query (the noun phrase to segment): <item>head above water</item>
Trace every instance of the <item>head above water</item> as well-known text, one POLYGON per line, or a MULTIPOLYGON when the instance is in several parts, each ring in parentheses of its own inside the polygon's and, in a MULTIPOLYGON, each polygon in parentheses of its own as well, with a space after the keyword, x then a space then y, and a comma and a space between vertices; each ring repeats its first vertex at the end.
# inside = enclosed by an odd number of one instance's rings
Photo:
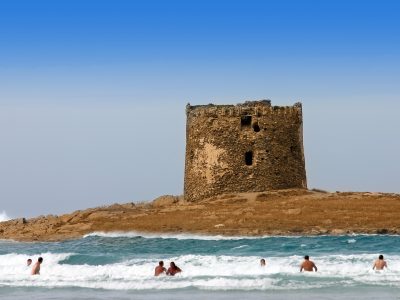
POLYGON ((27 263, 28 267, 32 262, 32 259, 27 259, 27 263))
POLYGON ((38 260, 39 263, 42 263, 43 262, 43 258, 41 257, 39 257, 38 260))
POLYGON ((261 259, 260 262, 261 266, 265 266, 266 264, 266 263, 265 259, 261 259))
POLYGON ((176 268, 176 266, 174 262, 171 262, 170 265, 172 268, 176 268))
POLYGON ((309 260, 309 256, 307 255, 305 256, 304 257, 305 260, 309 260))
POLYGON ((164 262, 163 261, 159 261, 159 266, 163 267, 164 266, 164 262))
POLYGON ((379 255, 379 260, 383 260, 384 259, 383 255, 379 255))

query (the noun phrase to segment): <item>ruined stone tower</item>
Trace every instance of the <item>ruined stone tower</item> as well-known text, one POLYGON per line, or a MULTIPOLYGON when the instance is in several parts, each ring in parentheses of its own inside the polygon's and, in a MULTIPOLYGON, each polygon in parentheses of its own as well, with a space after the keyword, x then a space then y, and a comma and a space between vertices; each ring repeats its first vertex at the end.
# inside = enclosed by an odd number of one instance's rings
POLYGON ((248 101, 242 104, 234 105, 207 105, 195 106, 187 105, 186 110, 187 117, 184 197, 189 201, 196 201, 213 196, 226 193, 245 192, 258 192, 277 189, 296 188, 307 188, 303 145, 302 114, 302 106, 300 102, 287 107, 271 106, 271 100, 262 100, 260 101, 248 101))

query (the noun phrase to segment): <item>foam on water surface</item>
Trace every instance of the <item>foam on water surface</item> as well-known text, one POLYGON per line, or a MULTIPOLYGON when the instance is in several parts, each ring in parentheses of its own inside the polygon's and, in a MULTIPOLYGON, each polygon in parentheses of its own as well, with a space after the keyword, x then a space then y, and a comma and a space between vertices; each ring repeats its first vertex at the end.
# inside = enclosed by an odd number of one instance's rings
POLYGON ((209 291, 226 291, 234 293, 248 291, 287 293, 294 291, 304 292, 321 290, 325 293, 333 294, 340 290, 356 290, 368 288, 383 288, 392 293, 400 292, 400 258, 398 251, 400 244, 400 236, 358 235, 345 236, 293 237, 263 237, 255 238, 183 235, 144 235, 140 233, 94 233, 81 239, 54 243, 25 243, 0 241, 0 296, 16 289, 27 292, 33 289, 40 290, 44 289, 76 291, 80 289, 143 293, 166 292, 175 294, 179 291, 202 293, 209 291), (153 277, 154 269, 159 260, 164 260, 166 267, 172 260, 184 271, 175 277, 153 277), (318 273, 299 273, 299 265, 307 253, 319 268, 318 273), (26 259, 31 258, 35 262, 40 255, 44 258, 40 276, 30 276, 30 268, 26 268, 26 259), (388 261, 389 270, 378 272, 372 270, 372 264, 379 254, 384 254, 388 261), (266 258, 267 266, 263 269, 259 264, 261 258, 266 258))
MULTIPOLYGON (((85 235, 84 238, 91 237, 106 237, 113 238, 124 237, 131 238, 140 237, 148 239, 153 239, 157 238, 164 239, 190 240, 212 240, 216 241, 221 240, 231 240, 254 239, 259 239, 260 237, 233 236, 211 235, 206 235, 184 234, 158 234, 144 233, 132 231, 126 232, 120 232, 95 232, 85 235)), ((268 236, 262 237, 267 238, 268 236)))
POLYGON ((131 259, 118 263, 103 265, 71 265, 63 263, 74 253, 39 253, 35 255, 11 254, 0 255, 0 286, 31 287, 44 287, 48 288, 67 287, 120 290, 166 290, 188 288, 211 290, 285 290, 334 287, 338 285, 345 287, 364 285, 374 285, 400 287, 400 256, 392 256, 390 262, 390 269, 380 272, 372 271, 372 263, 376 256, 372 254, 356 255, 332 255, 315 257, 315 261, 319 267, 319 273, 299 273, 299 264, 302 260, 301 256, 273 257, 267 257, 267 267, 263 268, 258 265, 259 257, 251 256, 236 256, 186 255, 171 257, 165 262, 174 261, 183 269, 182 273, 174 277, 163 276, 159 277, 153 277, 154 267, 158 264, 158 259, 131 259), (40 276, 29 276, 30 269, 25 266, 26 258, 31 257, 35 260, 40 256, 45 257, 40 276))
MULTIPOLYGON (((164 239, 191 240, 209 240, 213 241, 224 240, 257 240, 271 238, 282 238, 299 239, 305 237, 298 235, 286 235, 288 236, 281 235, 277 236, 275 235, 253 236, 237 236, 215 235, 189 234, 179 233, 180 234, 160 233, 147 233, 135 231, 115 231, 109 232, 97 231, 84 235, 83 238, 94 237, 119 238, 123 237, 130 238, 134 238, 139 237, 149 239, 157 239, 155 238, 164 239)), ((337 235, 333 236, 329 235, 324 235, 306 236, 310 239, 315 238, 317 239, 323 237, 366 237, 383 236, 378 234, 358 234, 353 233, 349 234, 337 235)), ((400 235, 395 234, 391 235, 387 234, 386 237, 400 237, 400 235)), ((355 239, 348 239, 349 243, 355 242, 355 239)))

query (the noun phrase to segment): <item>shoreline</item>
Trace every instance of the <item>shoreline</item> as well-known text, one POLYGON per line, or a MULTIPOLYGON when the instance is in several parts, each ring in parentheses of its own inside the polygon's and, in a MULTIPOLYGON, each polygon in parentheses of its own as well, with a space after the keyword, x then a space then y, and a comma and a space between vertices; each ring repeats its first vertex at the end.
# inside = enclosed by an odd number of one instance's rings
POLYGON ((0 223, 0 239, 20 241, 59 241, 75 239, 96 232, 117 233, 139 233, 145 235, 175 235, 220 236, 228 238, 238 236, 252 238, 275 236, 320 236, 325 235, 334 236, 355 234, 400 235, 400 220, 397 216, 397 211, 400 211, 400 194, 357 192, 341 192, 330 193, 318 190, 291 189, 265 192, 228 194, 196 202, 185 202, 183 198, 178 196, 162 196, 151 202, 138 204, 133 203, 119 204, 77 211, 59 216, 51 215, 27 219, 15 219, 0 223))
POLYGON ((378 236, 395 237, 400 237, 400 233, 394 234, 361 233, 356 233, 352 232, 341 234, 314 234, 292 235, 276 235, 244 236, 214 235, 197 234, 187 233, 176 234, 172 233, 156 233, 128 231, 124 232, 118 231, 112 231, 108 232, 92 232, 82 236, 81 238, 99 237, 122 238, 129 238, 140 237, 146 239, 152 239, 156 238, 163 239, 192 240, 201 240, 214 241, 225 240, 229 241, 234 240, 248 240, 282 238, 290 238, 297 239, 306 237, 307 238, 334 237, 363 237, 361 236, 370 237, 378 236))

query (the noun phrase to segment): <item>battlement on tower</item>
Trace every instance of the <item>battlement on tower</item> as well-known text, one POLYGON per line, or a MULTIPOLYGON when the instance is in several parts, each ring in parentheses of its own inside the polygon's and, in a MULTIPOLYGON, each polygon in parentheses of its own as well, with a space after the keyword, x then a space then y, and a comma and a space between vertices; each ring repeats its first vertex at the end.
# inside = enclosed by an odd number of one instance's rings
POLYGON ((257 101, 247 101, 241 104, 233 105, 216 105, 212 104, 192 106, 187 103, 186 110, 187 117, 191 116, 194 117, 202 117, 233 116, 250 115, 263 116, 271 114, 276 114, 284 116, 292 117, 294 114, 301 118, 302 118, 302 104, 298 102, 291 106, 271 106, 271 100, 261 100, 257 101))
POLYGON ((235 105, 216 105, 212 104, 195 106, 187 105, 186 110, 187 119, 186 138, 185 183, 184 190, 185 198, 189 201, 195 201, 221 194, 236 192, 257 192, 269 190, 289 188, 307 188, 303 144, 302 121, 302 103, 296 103, 292 106, 272 106, 270 99, 258 101, 248 101, 235 105))

